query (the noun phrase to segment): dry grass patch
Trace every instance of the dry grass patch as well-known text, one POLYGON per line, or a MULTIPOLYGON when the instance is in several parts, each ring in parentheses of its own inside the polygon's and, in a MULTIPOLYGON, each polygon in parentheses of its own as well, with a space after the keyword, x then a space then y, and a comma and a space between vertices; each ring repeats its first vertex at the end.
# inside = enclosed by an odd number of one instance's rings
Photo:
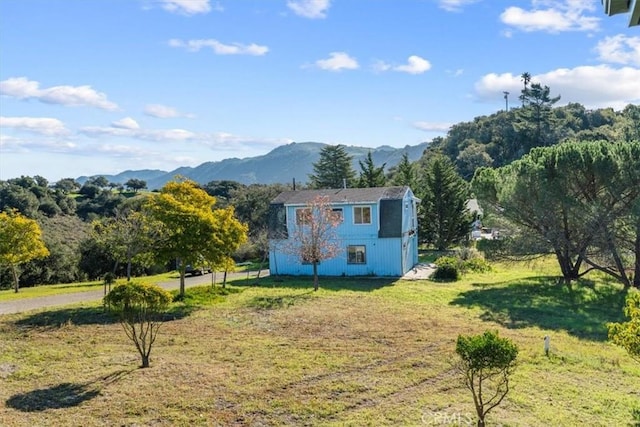
MULTIPOLYGON (((490 304, 476 290, 503 288, 508 296, 519 283, 532 293, 526 271, 505 271, 471 277, 469 281, 448 285, 425 282, 348 282, 325 282, 326 288, 312 294, 297 281, 269 282, 260 287, 236 287, 243 292, 229 294, 222 302, 164 323, 152 352, 150 369, 136 369, 139 357, 119 326, 96 313, 65 323, 58 320, 52 324, 33 322, 34 314, 0 316, 0 418, 6 426, 40 425, 142 425, 166 426, 217 425, 432 425, 437 416, 467 421, 473 408, 470 395, 461 385, 452 368, 456 335, 482 332, 488 327, 515 341, 521 349, 520 361, 513 380, 514 390, 488 420, 514 426, 547 425, 625 425, 639 398, 640 369, 619 349, 593 337, 590 331, 586 339, 565 328, 550 329, 551 319, 542 319, 536 326, 533 312, 514 328, 502 317, 514 314, 509 307, 494 307, 502 313, 499 321, 485 316, 490 304), (552 333, 552 352, 549 359, 542 354, 542 337, 552 333)), ((607 318, 601 311, 578 314, 583 318, 607 318)))

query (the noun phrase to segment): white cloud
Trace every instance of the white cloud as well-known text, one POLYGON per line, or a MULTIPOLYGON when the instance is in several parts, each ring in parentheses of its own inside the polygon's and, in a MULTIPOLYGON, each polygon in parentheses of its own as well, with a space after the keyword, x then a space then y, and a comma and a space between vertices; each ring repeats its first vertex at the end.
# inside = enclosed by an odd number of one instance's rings
POLYGON ((125 117, 125 118, 115 121, 110 125, 115 128, 126 129, 139 129, 140 127, 139 125, 135 120, 130 117, 125 117))
POLYGON ((246 55, 261 56, 267 53, 270 49, 266 46, 258 45, 253 43, 248 45, 238 43, 224 44, 214 39, 197 39, 184 41, 179 39, 171 39, 168 43, 169 47, 183 48, 191 52, 197 52, 204 48, 211 48, 217 55, 246 55))
POLYGON ((22 138, 6 135, 0 135, 0 147, 4 153, 26 153, 30 152, 43 153, 67 153, 77 149, 77 145, 73 142, 53 136, 48 136, 37 138, 22 138))
POLYGON ((97 92, 88 85, 82 86, 55 86, 41 90, 39 82, 30 80, 25 77, 14 77, 0 82, 0 94, 21 99, 36 99, 42 102, 52 104, 58 104, 68 106, 90 106, 110 111, 114 111, 118 109, 118 105, 110 101, 104 93, 97 92))
POLYGON ((159 142, 192 141, 204 138, 203 136, 184 129, 171 129, 161 130, 115 127, 85 127, 79 130, 81 133, 91 137, 100 137, 105 136, 116 137, 133 138, 146 141, 159 142))
POLYGON ((300 16, 312 19, 321 19, 326 17, 326 12, 330 6, 330 0, 289 0, 286 5, 296 14, 300 16))
POLYGON ((375 60, 371 67, 374 71, 375 72, 384 72, 389 70, 393 67, 391 65, 381 60, 375 60))
POLYGON ((150 104, 144 107, 144 112, 146 115, 158 118, 166 118, 185 117, 189 117, 190 115, 180 113, 174 108, 159 104, 150 104))
POLYGON ((595 48, 601 61, 611 63, 615 63, 627 65, 640 65, 640 36, 628 37, 622 34, 619 34, 615 36, 607 37, 599 42, 595 48))
POLYGON ((393 68, 396 71, 405 72, 411 74, 421 74, 427 71, 432 67, 429 61, 416 55, 413 55, 408 58, 408 63, 404 65, 397 66, 393 68))
POLYGON ((412 124, 414 128, 424 131, 429 132, 447 132, 453 124, 444 122, 435 122, 417 121, 412 124))
POLYGON ((439 0, 439 7, 447 11, 452 12, 458 12, 462 11, 463 7, 476 2, 480 0, 439 0))
POLYGON ((65 135, 69 133, 64 124, 60 120, 52 118, 19 117, 18 117, 0 117, 0 128, 11 128, 23 131, 27 131, 49 136, 60 135, 65 135))
MULTIPOLYGON (((210 0, 161 0, 161 7, 167 11, 186 15, 205 14, 211 11, 210 0)), ((220 6, 216 4, 216 10, 219 10, 220 6)))
POLYGON ((358 69, 359 67, 357 60, 351 57, 345 52, 331 52, 329 58, 316 61, 315 64, 318 68, 325 70, 332 71, 340 71, 344 69, 358 69))
POLYGON ((551 33, 557 33, 567 31, 594 31, 599 29, 599 24, 600 18, 595 16, 588 16, 585 12, 590 12, 595 10, 594 2, 582 0, 532 0, 532 9, 528 10, 514 6, 509 7, 499 16, 503 23, 526 32, 541 31, 545 31, 551 33))
MULTIPOLYGON (((630 67, 614 68, 608 65, 599 65, 597 66, 581 66, 570 69, 564 68, 553 70, 546 73, 533 76, 531 81, 543 84, 550 87, 552 96, 561 95, 561 99, 557 105, 564 105, 571 102, 581 103, 588 108, 601 108, 610 107, 619 109, 630 103, 640 103, 640 69, 630 67)), ((482 77, 475 85, 475 93, 478 98, 483 101, 501 102, 504 98, 503 91, 510 91, 513 99, 516 103, 522 87, 520 75, 508 73, 498 74, 492 73, 482 77)))
POLYGON ((188 142, 192 142, 209 148, 214 151, 218 151, 227 150, 235 152, 239 150, 249 149, 254 150, 260 146, 272 148, 284 144, 292 142, 291 140, 279 138, 258 138, 235 135, 230 133, 221 132, 209 133, 197 133, 182 129, 151 129, 129 128, 116 127, 112 125, 111 127, 87 127, 81 128, 79 132, 84 135, 91 138, 121 138, 136 139, 141 141, 161 143, 188 142))

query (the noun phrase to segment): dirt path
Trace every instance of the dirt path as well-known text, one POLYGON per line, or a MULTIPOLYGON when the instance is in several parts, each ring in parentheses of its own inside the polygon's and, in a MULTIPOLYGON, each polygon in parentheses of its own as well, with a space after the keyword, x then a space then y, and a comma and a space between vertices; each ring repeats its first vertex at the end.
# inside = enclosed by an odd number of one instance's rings
MULTIPOLYGON (((104 291, 102 289, 98 290, 80 292, 39 297, 29 298, 4 302, 0 302, 0 315, 4 314, 19 313, 36 309, 67 305, 77 303, 88 302, 100 300, 104 295, 104 291)), ((206 274, 202 276, 185 277, 185 287, 189 287, 211 283, 212 279, 212 274, 206 274)), ((179 288, 179 279, 158 283, 163 289, 171 290, 179 288)), ((247 272, 228 273, 228 279, 238 279, 247 278, 247 272)), ((223 273, 216 273, 216 283, 221 283, 223 277, 223 273)), ((269 270, 263 270, 260 277, 265 277, 269 275, 269 270)), ((255 278, 257 273, 253 271, 249 273, 249 278, 255 278)))

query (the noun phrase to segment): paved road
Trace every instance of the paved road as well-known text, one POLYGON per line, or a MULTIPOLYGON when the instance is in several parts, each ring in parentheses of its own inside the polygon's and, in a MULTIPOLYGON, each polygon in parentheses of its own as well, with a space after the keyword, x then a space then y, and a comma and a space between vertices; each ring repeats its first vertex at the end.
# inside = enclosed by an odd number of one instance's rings
MULTIPOLYGON (((80 292, 39 297, 29 298, 4 302, 0 302, 0 315, 14 313, 18 313, 36 309, 100 300, 104 295, 104 291, 102 290, 80 292)), ((188 287, 205 284, 210 284, 213 278, 211 274, 206 274, 202 276, 185 277, 185 287, 188 287)), ((169 281, 158 284, 165 289, 170 290, 179 288, 179 279, 169 281)), ((227 278, 247 278, 247 272, 239 272, 237 273, 229 273, 227 278)), ((221 283, 223 277, 223 273, 217 273, 216 278, 216 283, 221 283)), ((260 277, 265 277, 269 275, 269 270, 263 270, 260 277)), ((249 273, 249 278, 255 278, 257 273, 253 271, 249 273)))

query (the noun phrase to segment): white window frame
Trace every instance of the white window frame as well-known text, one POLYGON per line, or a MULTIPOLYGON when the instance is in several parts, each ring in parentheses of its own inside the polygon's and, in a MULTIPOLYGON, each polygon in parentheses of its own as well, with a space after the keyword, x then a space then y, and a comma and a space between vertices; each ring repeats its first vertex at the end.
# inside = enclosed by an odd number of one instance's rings
POLYGON ((353 206, 353 223, 357 225, 368 225, 372 224, 372 211, 371 206, 361 205, 363 206, 353 206), (368 218, 369 216, 369 222, 364 222, 362 221, 364 216, 363 213, 365 209, 368 209, 369 213, 368 218), (357 217, 356 210, 360 210, 360 218, 362 222, 357 222, 357 217))

